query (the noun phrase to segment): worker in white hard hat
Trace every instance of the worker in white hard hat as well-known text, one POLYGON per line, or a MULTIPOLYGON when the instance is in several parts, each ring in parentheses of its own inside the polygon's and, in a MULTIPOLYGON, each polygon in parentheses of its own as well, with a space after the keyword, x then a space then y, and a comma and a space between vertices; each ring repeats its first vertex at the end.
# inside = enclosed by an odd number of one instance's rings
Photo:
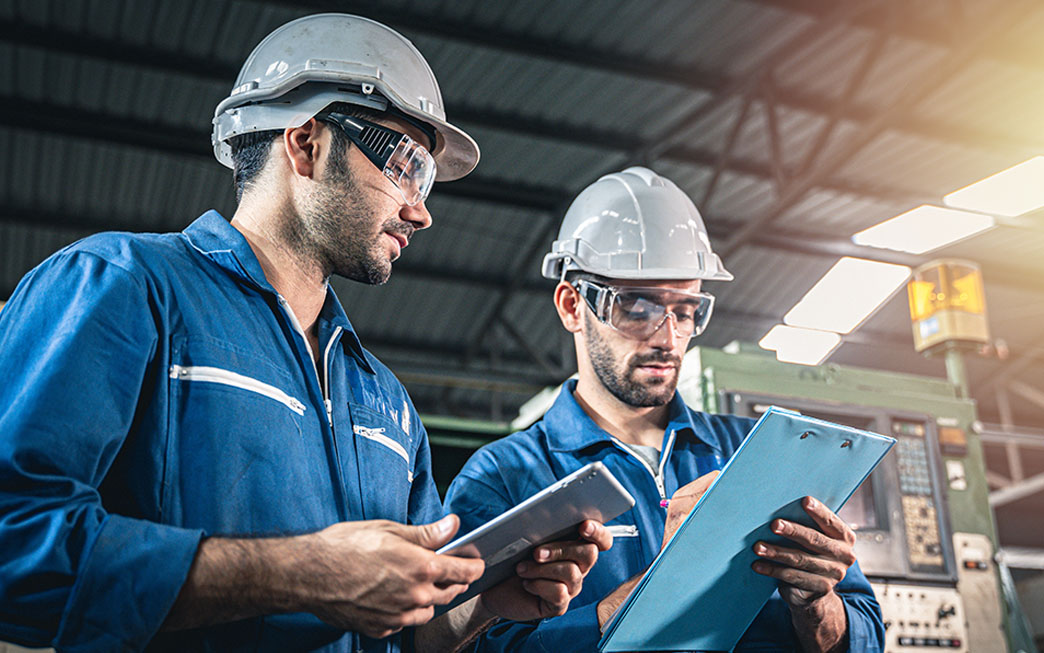
POLYGON ((484 572, 482 561, 434 553, 458 531, 458 519, 444 514, 432 477, 428 439, 404 387, 361 343, 327 279, 335 274, 366 284, 382 284, 413 235, 433 223, 425 202, 434 181, 461 178, 475 167, 480 153, 470 137, 446 121, 439 86, 423 57, 405 38, 383 25, 353 15, 325 14, 300 18, 275 30, 255 48, 214 118, 213 144, 218 161, 233 168, 239 202, 231 221, 210 210, 179 234, 97 234, 57 252, 23 278, 0 317, 0 639, 70 651, 443 651, 456 649, 498 618, 525 620, 562 614, 611 536, 598 522, 583 522, 579 538, 538 546, 528 570, 433 619, 433 606, 448 603, 484 572))
MULTIPOLYGON (((733 279, 712 249, 702 217, 691 200, 672 182, 646 168, 634 167, 601 178, 581 192, 565 214, 559 235, 542 263, 544 276, 558 281, 553 300, 563 327, 574 336, 579 378, 565 382, 552 408, 532 427, 482 447, 470 458, 448 490, 445 508, 459 515, 464 528, 474 527, 547 485, 594 461, 602 462, 637 500, 633 508, 607 524, 615 539, 611 550, 603 553, 565 615, 529 621, 503 622, 486 631, 475 651, 597 651, 602 630, 751 428, 754 420, 736 416, 707 414, 690 409, 676 392, 681 363, 690 340, 706 329, 715 300, 702 283, 733 279)), ((771 528, 794 546, 773 546, 759 541, 754 552, 760 557, 749 574, 766 574, 779 580, 779 588, 741 638, 735 651, 880 651, 885 634, 878 604, 853 555, 854 533, 837 515, 809 496, 803 505, 818 529, 778 519, 771 528)), ((727 619, 729 615, 692 615, 693 619, 727 619)))

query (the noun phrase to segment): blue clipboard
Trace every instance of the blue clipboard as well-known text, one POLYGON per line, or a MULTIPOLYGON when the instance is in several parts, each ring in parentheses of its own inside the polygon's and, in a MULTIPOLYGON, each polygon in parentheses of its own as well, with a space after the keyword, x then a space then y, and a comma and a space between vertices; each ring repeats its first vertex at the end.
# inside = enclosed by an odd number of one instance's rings
POLYGON ((836 513, 896 442, 893 438, 836 424, 773 407, 762 416, 605 629, 598 648, 602 651, 731 651, 778 585, 776 580, 752 571, 754 543, 760 540, 787 546, 790 541, 772 533, 768 526, 775 517, 814 526, 800 503, 805 496, 814 496, 836 513))

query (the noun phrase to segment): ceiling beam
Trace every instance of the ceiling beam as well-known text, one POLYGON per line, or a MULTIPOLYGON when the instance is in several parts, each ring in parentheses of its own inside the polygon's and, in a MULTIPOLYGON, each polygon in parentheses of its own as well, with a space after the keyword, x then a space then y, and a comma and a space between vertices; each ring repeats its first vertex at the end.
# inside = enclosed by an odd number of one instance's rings
POLYGON ((859 126, 857 133, 846 141, 843 147, 818 161, 814 167, 788 181, 771 210, 743 225, 720 249, 724 257, 738 250, 759 232, 805 198, 810 191, 843 166, 889 128, 965 68, 979 51, 988 36, 1004 32, 1026 16, 1031 4, 1027 2, 1005 4, 1006 12, 999 12, 986 24, 964 25, 967 38, 958 41, 945 58, 910 81, 901 95, 893 101, 870 122, 859 126))
POLYGON ((1029 402, 1044 410, 1044 392, 1034 387, 1020 381, 1013 380, 1008 382, 1006 386, 1009 390, 1018 395, 1028 402, 1029 402))
MULTIPOLYGON (((685 67, 672 67, 669 63, 622 56, 618 53, 549 39, 534 39, 532 35, 497 29, 478 28, 466 22, 421 16, 397 9, 386 9, 367 3, 355 3, 357 12, 391 25, 473 44, 551 60, 678 85, 703 93, 719 94, 737 80, 714 72, 685 67)), ((213 82, 230 88, 238 73, 239 63, 222 62, 174 50, 120 41, 76 31, 41 26, 4 18, 0 22, 0 41, 100 59, 131 66, 142 66, 213 82)), ((1044 143, 1002 132, 907 118, 894 128, 927 138, 990 151, 1002 150, 1020 154, 1041 149, 1044 143)), ((562 139, 560 132, 575 132, 565 140, 596 146, 601 143, 621 143, 627 151, 633 148, 633 136, 614 134, 612 139, 598 138, 596 129, 571 126, 549 132, 545 123, 500 114, 491 110, 460 106, 450 101, 447 112, 452 118, 491 128, 562 139)), ((774 99, 781 107, 814 115, 827 115, 834 98, 785 87, 774 89, 774 99)), ((839 117, 850 122, 865 122, 873 119, 880 108, 853 104, 839 117)), ((289 3, 296 7, 320 9, 328 5, 335 11, 353 10, 352 2, 333 2, 289 3)))
MULTIPOLYGON (((885 7, 879 7, 854 18, 853 25, 870 30, 880 30, 885 25, 898 36, 906 40, 935 49, 948 49, 953 45, 946 29, 941 29, 938 22, 917 18, 910 12, 904 13, 903 20, 890 24, 885 7)), ((997 35, 987 41, 984 56, 990 60, 1014 66, 1036 73, 1044 72, 1044 66, 1038 52, 1028 47, 1022 47, 1005 35, 997 35)), ((838 0, 744 0, 744 1, 814 18, 820 18, 829 12, 838 0)), ((939 3, 944 11, 949 11, 945 3, 939 3)))
POLYGON ((990 507, 995 509, 999 507, 1003 506, 1044 491, 1044 473, 1041 473, 1017 483, 1013 483, 1001 489, 990 491, 988 500, 990 507))
MULTIPOLYGON (((0 96, 0 123, 18 128, 106 142, 181 155, 211 159, 210 131, 204 129, 172 126, 89 109, 68 107, 10 96, 0 96)), ((440 193, 543 211, 553 211, 564 202, 570 200, 572 195, 549 193, 550 189, 513 183, 511 188, 499 182, 486 183, 480 178, 470 175, 464 179, 439 185, 440 193)), ((481 111, 463 113, 476 124, 492 124, 498 129, 512 124, 532 134, 569 142, 587 144, 610 152, 623 153, 633 141, 614 132, 574 130, 568 126, 537 119, 515 119, 512 115, 489 116, 483 121, 481 111)), ((819 187, 833 192, 858 196, 888 204, 911 205, 939 199, 913 190, 866 185, 840 180, 824 180, 819 187)), ((701 167, 716 167, 720 156, 710 151, 681 144, 668 148, 661 155, 661 159, 701 167)), ((733 158, 722 168, 737 174, 770 181, 773 176, 772 164, 733 158)))
POLYGON ((1044 359, 1044 338, 1037 340, 1028 348, 1019 354, 1012 356, 975 385, 975 391, 980 392, 985 392, 997 386, 1002 386, 1034 365, 1039 361, 1044 359))
MULTIPOLYGON (((745 222, 718 247, 719 253, 725 258, 750 242, 768 226, 805 198, 812 189, 823 183, 847 161, 891 125, 901 118, 921 97, 914 91, 931 91, 939 88, 969 60, 990 32, 997 32, 1014 24, 1025 12, 1029 2, 1017 4, 1018 12, 1003 14, 978 31, 968 25, 968 39, 960 40, 953 48, 955 54, 933 68, 931 80, 922 74, 922 89, 911 83, 902 95, 901 101, 892 104, 868 124, 860 125, 857 135, 847 143, 845 148, 828 159, 819 160, 814 168, 788 179, 780 189, 771 208, 763 214, 745 222)), ((679 137, 737 96, 755 96, 759 88, 773 82, 774 71, 780 66, 806 52, 809 46, 845 27, 853 17, 882 4, 881 0, 834 2, 827 14, 762 55, 759 61, 745 73, 735 77, 710 97, 676 118, 653 138, 630 153, 630 158, 642 162, 654 160, 677 144, 679 137)), ((484 316, 477 320, 479 334, 486 332, 505 309, 517 288, 515 283, 505 289, 484 316)), ((557 226, 553 221, 535 242, 542 243, 552 239, 557 226)), ((534 258, 540 249, 526 250, 523 260, 534 258)), ((888 11, 891 18, 896 16, 894 6, 888 11)), ((829 106, 836 107, 838 103, 831 102, 829 106)))
MULTIPOLYGON (((420 14, 358 0, 251 0, 260 4, 277 4, 308 11, 347 11, 361 14, 396 28, 530 57, 671 84, 702 93, 718 94, 732 83, 734 79, 717 71, 693 66, 679 66, 670 62, 629 55, 583 43, 569 42, 497 26, 477 25, 468 21, 444 16, 420 14)), ((1011 135, 995 133, 988 138, 972 129, 971 141, 964 141, 970 134, 962 128, 949 128, 927 121, 912 120, 896 128, 947 141, 985 146, 991 150, 1002 148, 1026 153, 1042 143, 1030 144, 1011 135)), ((833 103, 831 98, 784 87, 777 90, 777 100, 786 107, 814 114, 823 114, 833 103)), ((951 47, 935 24, 896 22, 899 28, 896 33, 905 38, 938 47, 951 47)), ((891 28, 885 13, 886 3, 854 13, 851 22, 864 28, 878 30, 891 28)), ((1012 49, 1003 39, 995 38, 990 45, 1001 50, 1006 61, 1036 72, 1044 71, 1036 53, 1023 53, 1013 61, 1010 55, 1012 49)), ((838 0, 798 3, 792 10, 814 17, 822 24, 838 7, 838 0)), ((859 122, 869 120, 880 110, 875 107, 852 107, 842 118, 859 122)), ((851 5, 869 4, 869 0, 848 0, 851 5)))
MULTIPOLYGON (((197 129, 173 127, 96 111, 71 108, 0 95, 0 123, 15 128, 105 142, 209 160, 213 159, 209 132, 197 129)), ((439 184, 438 191, 442 195, 545 212, 550 211, 570 195, 563 190, 515 182, 509 183, 473 175, 461 180, 439 184)))
MULTIPOLYGON (((693 67, 669 66, 650 72, 656 62, 638 57, 625 57, 584 44, 571 43, 496 26, 482 25, 451 17, 407 12, 393 6, 386 6, 364 0, 251 0, 257 4, 282 6, 305 11, 344 11, 360 14, 394 27, 528 56, 543 57, 568 61, 573 64, 643 76, 655 75, 656 80, 671 81, 680 85, 711 85, 720 77, 693 67)), ((895 31, 905 39, 936 48, 950 46, 946 33, 936 23, 905 16, 895 31)), ((988 57, 1035 72, 1044 71, 1044 67, 1035 51, 1017 47, 1007 39, 995 38, 990 41, 988 57)), ((750 3, 768 6, 793 14, 799 14, 822 20, 837 4, 839 0, 745 0, 750 3)), ((883 7, 859 16, 852 22, 859 27, 873 30, 880 29, 888 20, 883 7)))

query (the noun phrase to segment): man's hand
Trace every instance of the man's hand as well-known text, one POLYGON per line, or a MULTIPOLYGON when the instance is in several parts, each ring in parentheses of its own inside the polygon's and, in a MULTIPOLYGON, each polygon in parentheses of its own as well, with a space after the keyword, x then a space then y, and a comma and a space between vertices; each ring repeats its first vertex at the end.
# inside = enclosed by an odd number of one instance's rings
POLYGON ((378 638, 388 636, 404 627, 425 622, 433 616, 433 605, 447 603, 483 574, 485 564, 480 560, 434 554, 434 550, 448 542, 460 525, 457 516, 451 516, 424 526, 410 526, 383 520, 338 523, 316 533, 284 538, 205 538, 200 545, 187 578, 162 627, 165 631, 196 628, 269 614, 306 611, 335 626, 378 638))
POLYGON ((587 520, 579 526, 580 539, 543 544, 534 550, 532 560, 521 561, 516 568, 516 575, 481 594, 480 599, 484 610, 499 617, 516 621, 525 621, 561 615, 565 613, 571 600, 581 591, 583 579, 597 560, 599 552, 608 550, 612 544, 612 534, 598 521, 587 520))
POLYGON ((773 532, 783 536, 799 545, 802 549, 774 546, 760 541, 755 544, 754 552, 769 562, 759 560, 753 564, 755 571, 783 581, 779 590, 782 597, 788 604, 797 607, 804 607, 825 596, 832 594, 835 585, 845 577, 848 569, 856 560, 854 553, 855 534, 847 524, 820 502, 807 496, 803 502, 803 507, 819 527, 818 530, 780 519, 774 520, 771 526, 773 532))
POLYGON ((854 553, 855 534, 847 524, 820 502, 811 497, 804 497, 803 506, 820 530, 807 527, 789 521, 777 519, 771 525, 772 531, 796 543, 802 548, 781 547, 757 541, 753 551, 764 559, 753 562, 753 570, 780 580, 779 591, 782 598, 788 604, 795 629, 804 650, 829 651, 843 650, 847 645, 847 618, 842 600, 834 591, 835 586, 846 576, 849 567, 856 561, 854 553))
POLYGON ((449 542, 459 527, 459 519, 453 514, 436 522, 421 526, 409 526, 385 520, 338 523, 310 536, 309 553, 301 563, 301 580, 311 585, 309 611, 331 625, 361 632, 375 638, 385 637, 405 627, 425 623, 433 617, 433 605, 447 603, 481 576, 485 566, 481 560, 434 554, 434 550, 449 542))
MULTIPOLYGON (((661 546, 661 550, 665 547, 677 530, 720 472, 712 471, 678 489, 668 503, 664 534, 661 546)), ((634 589, 644 574, 644 571, 626 581, 599 602, 596 611, 599 623, 599 627, 603 629, 608 622, 634 589)))
POLYGON ((666 545, 694 507, 719 474, 719 471, 715 470, 704 475, 678 489, 672 496, 669 502, 661 550, 666 545))

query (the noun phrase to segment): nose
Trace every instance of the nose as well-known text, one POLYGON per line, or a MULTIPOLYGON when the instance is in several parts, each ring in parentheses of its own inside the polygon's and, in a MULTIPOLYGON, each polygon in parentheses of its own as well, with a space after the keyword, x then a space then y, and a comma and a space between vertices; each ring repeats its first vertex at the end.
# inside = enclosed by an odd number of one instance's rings
POLYGON ((432 222, 432 217, 426 208, 425 201, 421 200, 412 206, 404 203, 399 213, 401 219, 412 224, 416 230, 425 229, 431 226, 432 222))
POLYGON ((652 335, 648 338, 647 342, 654 347, 664 349, 673 349, 680 338, 676 334, 677 320, 673 312, 668 312, 663 321, 652 335))

